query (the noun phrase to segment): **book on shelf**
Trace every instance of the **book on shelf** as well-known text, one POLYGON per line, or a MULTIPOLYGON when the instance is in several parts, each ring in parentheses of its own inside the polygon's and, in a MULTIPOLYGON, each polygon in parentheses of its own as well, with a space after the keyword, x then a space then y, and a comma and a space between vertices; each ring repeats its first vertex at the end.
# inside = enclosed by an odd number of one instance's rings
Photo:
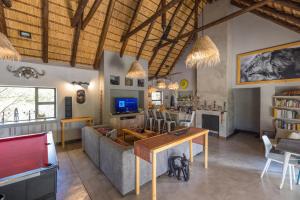
POLYGON ((295 123, 287 122, 283 120, 276 120, 275 124, 277 128, 291 130, 300 131, 300 123, 295 123))
POLYGON ((274 108, 273 111, 273 117, 276 118, 294 119, 298 119, 297 118, 298 113, 295 111, 290 110, 286 110, 278 109, 274 108))
POLYGON ((279 107, 294 108, 300 108, 300 102, 299 100, 291 99, 275 99, 275 107, 279 107))

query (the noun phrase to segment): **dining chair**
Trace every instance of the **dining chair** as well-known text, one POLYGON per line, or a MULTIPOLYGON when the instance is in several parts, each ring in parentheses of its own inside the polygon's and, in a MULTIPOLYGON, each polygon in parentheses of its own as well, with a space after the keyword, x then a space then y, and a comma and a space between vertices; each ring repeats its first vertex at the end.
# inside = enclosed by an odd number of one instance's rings
POLYGON ((145 129, 150 130, 152 131, 153 129, 153 118, 154 120, 151 110, 147 110, 146 112, 145 110, 145 116, 146 114, 145 118, 146 116, 145 123, 145 129))
POLYGON ((189 116, 191 117, 189 118, 188 116, 187 119, 184 120, 179 122, 179 124, 180 126, 191 127, 193 123, 195 117, 195 113, 197 112, 193 111, 192 112, 189 116))
MULTIPOLYGON (((265 158, 267 158, 267 161, 263 170, 261 174, 261 178, 263 178, 264 175, 268 170, 271 163, 271 162, 275 162, 283 165, 284 161, 284 155, 277 153, 272 153, 271 151, 273 147, 271 142, 267 136, 265 135, 262 136, 262 137, 265 149, 265 158)), ((290 184, 290 188, 292 191, 293 184, 293 180, 295 180, 295 164, 297 164, 293 161, 290 161, 289 166, 288 164, 289 174, 290 184)))
POLYGON ((172 125, 174 125, 174 130, 176 126, 176 121, 172 119, 172 118, 169 112, 164 112, 163 115, 164 117, 163 130, 167 129, 167 132, 171 132, 172 130, 172 125))
POLYGON ((163 123, 164 120, 162 115, 160 111, 154 110, 153 109, 154 119, 154 129, 159 133, 161 133, 161 129, 162 131, 161 127, 163 123))

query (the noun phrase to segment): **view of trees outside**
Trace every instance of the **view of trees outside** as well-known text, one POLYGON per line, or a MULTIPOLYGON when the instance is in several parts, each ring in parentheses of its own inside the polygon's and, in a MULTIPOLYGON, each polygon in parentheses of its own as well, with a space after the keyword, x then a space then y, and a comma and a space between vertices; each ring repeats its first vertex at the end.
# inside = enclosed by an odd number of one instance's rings
POLYGON ((18 120, 22 121, 23 120, 29 120, 29 118, 32 120, 36 118, 36 114, 35 105, 37 104, 39 109, 38 118, 46 118, 55 117, 55 89, 32 88, 16 87, 0 87, 0 121, 3 117, 4 112, 4 122, 11 122, 16 121, 14 117, 15 110, 17 111, 19 116, 18 120), (37 89, 38 93, 38 102, 36 102, 35 94, 37 89), (39 104, 42 103, 42 105, 39 104))
POLYGON ((154 105, 158 105, 158 106, 162 104, 162 92, 160 91, 156 91, 158 92, 153 92, 151 95, 152 102, 154 105))

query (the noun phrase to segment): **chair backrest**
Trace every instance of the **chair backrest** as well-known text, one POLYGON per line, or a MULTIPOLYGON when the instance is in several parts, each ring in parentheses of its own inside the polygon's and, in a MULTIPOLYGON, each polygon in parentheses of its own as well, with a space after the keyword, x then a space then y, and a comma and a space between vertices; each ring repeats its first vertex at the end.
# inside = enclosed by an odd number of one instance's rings
POLYGON ((190 121, 193 122, 195 117, 195 111, 192 111, 191 117, 190 121))
POLYGON ((272 148, 272 145, 269 139, 266 135, 263 135, 262 138, 264 144, 265 150, 265 157, 267 158, 272 148))
POLYGON ((172 120, 171 116, 169 112, 164 113, 166 114, 166 120, 168 121, 172 121, 172 120))

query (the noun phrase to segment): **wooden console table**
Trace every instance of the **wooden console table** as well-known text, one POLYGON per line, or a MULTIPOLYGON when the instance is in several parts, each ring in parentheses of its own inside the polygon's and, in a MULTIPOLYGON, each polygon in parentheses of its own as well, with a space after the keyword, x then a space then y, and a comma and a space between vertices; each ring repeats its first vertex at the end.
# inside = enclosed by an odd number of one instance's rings
POLYGON ((65 124, 69 123, 82 122, 86 122, 87 124, 87 125, 91 126, 93 123, 93 117, 77 117, 73 118, 63 119, 61 121, 61 141, 63 149, 65 146, 65 124))
POLYGON ((190 157, 190 161, 193 162, 193 142, 204 145, 204 168, 208 168, 208 130, 199 128, 187 128, 164 134, 140 140, 135 142, 134 147, 134 152, 136 156, 136 194, 138 195, 140 192, 140 158, 149 162, 152 163, 152 200, 156 200, 156 158, 158 153, 183 143, 185 142, 189 142, 190 157), (179 135, 175 135, 176 131, 177 132, 183 133, 179 135))

